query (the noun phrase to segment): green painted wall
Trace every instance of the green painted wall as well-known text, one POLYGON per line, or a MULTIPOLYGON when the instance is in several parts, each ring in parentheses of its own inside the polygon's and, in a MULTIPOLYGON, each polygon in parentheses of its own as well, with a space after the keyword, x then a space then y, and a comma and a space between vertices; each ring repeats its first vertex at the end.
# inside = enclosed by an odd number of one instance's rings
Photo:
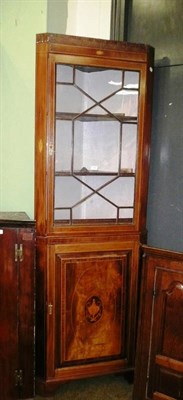
POLYGON ((0 105, 0 211, 25 211, 30 217, 34 219, 34 143, 35 121, 35 47, 36 33, 50 32, 67 34, 108 38, 110 29, 110 14, 111 0, 0 0, 0 105))
POLYGON ((34 216, 34 118, 35 114, 34 110, 35 98, 35 36, 37 32, 46 32, 47 14, 47 0, 1 0, 0 4, 1 20, 1 57, 0 74, 1 80, 0 137, 0 210, 5 211, 26 211, 31 218, 34 216))

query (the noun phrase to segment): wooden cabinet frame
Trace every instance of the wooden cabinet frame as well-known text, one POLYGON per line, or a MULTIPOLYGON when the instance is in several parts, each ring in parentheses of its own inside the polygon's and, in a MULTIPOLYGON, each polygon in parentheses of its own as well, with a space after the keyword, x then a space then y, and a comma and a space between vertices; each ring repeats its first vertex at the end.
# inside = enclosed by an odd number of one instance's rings
MULTIPOLYGON (((139 268, 139 251, 140 243, 146 240, 146 213, 149 163, 149 151, 151 116, 151 103, 153 72, 153 49, 149 46, 104 40, 52 34, 37 34, 36 93, 35 203, 37 242, 37 343, 36 351, 37 357, 36 380, 37 392, 44 394, 51 392, 62 382, 83 377, 133 370, 135 354, 139 268), (89 172, 86 168, 77 171, 77 163, 73 156, 74 147, 72 147, 72 162, 74 173, 55 171, 56 155, 56 117, 64 121, 71 118, 73 127, 76 120, 86 123, 90 119, 93 124, 101 119, 101 113, 94 115, 94 110, 97 106, 105 115, 107 106, 102 103, 110 96, 106 95, 102 100, 95 100, 80 87, 79 91, 92 102, 91 111, 71 111, 69 106, 65 116, 57 105, 57 65, 71 66, 73 77, 85 67, 93 74, 97 71, 110 71, 115 74, 121 71, 124 82, 128 73, 138 74, 137 115, 123 116, 122 108, 117 112, 110 111, 102 119, 106 121, 114 119, 119 126, 133 120, 136 125, 137 133, 135 171, 124 169, 110 173, 112 169, 96 172, 98 167, 94 163, 89 172), (105 201, 108 194, 104 183, 97 189, 92 187, 89 180, 99 176, 104 181, 104 176, 115 175, 113 180, 132 178, 134 183, 134 198, 130 205, 132 217, 115 219, 107 215, 106 219, 99 216, 76 220, 57 220, 54 211, 57 200, 56 177, 74 176, 75 181, 85 184, 85 189, 89 191, 87 199, 93 195, 105 201), (95 340, 101 345, 101 356, 96 350, 75 354, 71 343, 76 337, 82 341, 82 336, 79 332, 77 324, 83 321, 79 311, 82 303, 82 316, 86 316, 85 325, 91 316, 98 315, 99 321, 95 331, 99 333, 99 323, 107 333, 107 316, 112 318, 112 306, 108 315, 106 309, 109 302, 103 292, 108 291, 108 284, 101 280, 101 270, 109 278, 110 274, 117 276, 118 268, 122 285, 118 291, 118 307, 123 307, 117 311, 118 319, 116 338, 118 345, 114 344, 113 350, 105 350, 105 346, 94 334, 90 325, 85 326, 88 336, 85 342, 90 343, 95 340), (77 287, 78 292, 83 294, 86 300, 76 302, 71 312, 69 305, 77 287), (103 289, 95 291, 89 282, 92 275, 91 270, 103 289), (66 309, 73 319, 72 324, 77 327, 74 334, 71 330, 71 325, 67 324, 65 316, 66 309), (62 281, 66 279, 71 281, 65 287, 62 281), (85 292, 85 287, 89 287, 90 297, 85 292), (78 280, 84 284, 78 289, 78 280), (102 320, 102 309, 106 313, 102 320), (83 273, 86 280, 79 278, 83 273), (77 321, 77 315, 82 319, 77 321)), ((108 203, 111 210, 116 209, 119 214, 125 207, 125 202, 121 204, 120 200, 115 201, 110 199, 108 203)), ((64 190, 62 186, 58 209, 64 210, 61 199, 64 190)), ((128 90, 122 81, 122 90, 128 90)), ((103 160, 111 157, 106 153, 103 160)), ((64 151, 61 146, 62 156, 64 151)))

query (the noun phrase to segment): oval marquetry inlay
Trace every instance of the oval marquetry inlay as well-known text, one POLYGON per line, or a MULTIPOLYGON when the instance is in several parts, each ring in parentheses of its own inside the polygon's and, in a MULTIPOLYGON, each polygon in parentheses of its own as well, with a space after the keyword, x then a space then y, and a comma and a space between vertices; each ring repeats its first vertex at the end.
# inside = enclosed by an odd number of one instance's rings
POLYGON ((102 302, 100 298, 97 296, 91 296, 87 301, 85 305, 85 312, 86 320, 91 323, 97 322, 101 317, 102 316, 103 308, 102 302))

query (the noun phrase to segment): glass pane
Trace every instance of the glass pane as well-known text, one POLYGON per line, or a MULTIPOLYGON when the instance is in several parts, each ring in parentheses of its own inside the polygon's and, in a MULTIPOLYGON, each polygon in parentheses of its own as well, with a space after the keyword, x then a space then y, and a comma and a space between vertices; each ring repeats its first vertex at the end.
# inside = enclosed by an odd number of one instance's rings
POLYGON ((87 196, 93 192, 84 185, 73 177, 56 177, 55 180, 55 207, 57 208, 62 207, 66 208, 68 207, 72 207, 77 204, 80 200, 85 198, 87 196))
POLYGON ((133 89, 138 89, 139 87, 139 72, 131 71, 125 71, 124 78, 124 88, 133 89))
POLYGON ((118 91, 115 95, 112 96, 107 100, 102 103, 102 105, 106 107, 110 112, 119 114, 123 114, 126 116, 137 116, 138 110, 138 97, 139 77, 139 73, 137 72, 129 71, 125 71, 124 74, 124 84, 122 89, 118 91))
POLYGON ((113 93, 122 87, 122 71, 114 70, 110 70, 104 69, 102 70, 94 68, 88 67, 86 73, 84 68, 80 66, 81 70, 76 70, 76 76, 75 81, 78 86, 92 97, 96 102, 100 101, 113 93))
POLYGON ((125 124, 123 125, 122 138, 122 144, 121 165, 121 172, 125 172, 134 173, 136 168, 136 162, 137 142, 137 125, 135 124, 125 124))
POLYGON ((126 207, 133 206, 134 202, 134 185, 135 181, 133 177, 123 177, 121 178, 116 179, 111 183, 106 186, 106 187, 99 191, 103 196, 116 205, 120 207, 126 207))
POLYGON ((103 102, 102 101, 102 105, 111 113, 116 114, 121 114, 125 116, 137 116, 138 108, 138 91, 131 91, 124 89, 122 89, 114 95, 107 100, 103 102))
POLYGON ((113 180, 114 180, 114 176, 112 174, 111 176, 109 175, 106 176, 98 174, 99 175, 95 174, 88 176, 89 175, 79 177, 81 181, 87 185, 87 186, 95 191, 100 189, 113 180))
POLYGON ((86 112, 86 116, 91 119, 92 116, 99 117, 100 115, 103 116, 101 115, 105 116, 109 114, 108 113, 107 110, 100 106, 97 106, 93 107, 89 110, 86 112))
POLYGON ((69 66, 59 64, 56 68, 55 143, 55 164, 54 219, 64 224, 106 222, 117 223, 125 221, 132 221, 134 213, 135 177, 137 150, 137 123, 138 99, 139 73, 131 71, 99 69, 93 67, 69 66))
POLYGON ((55 210, 54 219, 57 220, 62 220, 62 224, 64 219, 65 221, 66 219, 67 223, 70 223, 71 214, 70 210, 65 209, 63 210, 55 210))
POLYGON ((117 211, 116 207, 115 207, 96 194, 87 199, 85 202, 79 205, 73 209, 73 218, 76 219, 78 218, 78 215, 80 215, 81 219, 91 220, 92 219, 113 219, 115 220, 117 216, 117 211))
POLYGON ((133 219, 134 211, 131 207, 131 209, 129 208, 123 208, 125 209, 120 209, 119 212, 119 219, 131 219, 129 220, 133 219))
POLYGON ((55 165, 55 170, 58 171, 71 171, 72 151, 72 122, 68 121, 64 121, 58 120, 56 122, 56 144, 55 165))
POLYGON ((57 77, 56 81, 61 83, 73 83, 73 67, 65 65, 58 64, 56 70, 56 75, 57 77))
POLYGON ((73 86, 69 85, 65 85, 59 84, 58 86, 57 84, 56 95, 56 112, 75 113, 80 113, 87 110, 89 108, 94 105, 94 102, 91 100, 77 88, 73 86))
POLYGON ((74 134, 74 171, 97 172, 117 172, 119 167, 119 156, 120 134, 120 126, 119 122, 110 122, 100 121, 102 122, 95 121, 85 122, 75 121, 74 134))

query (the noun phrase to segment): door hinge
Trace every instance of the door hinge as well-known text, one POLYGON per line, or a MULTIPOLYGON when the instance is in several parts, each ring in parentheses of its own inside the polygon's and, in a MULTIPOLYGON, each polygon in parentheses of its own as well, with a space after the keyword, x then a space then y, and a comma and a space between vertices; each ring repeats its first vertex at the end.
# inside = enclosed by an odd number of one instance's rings
POLYGON ((15 386, 23 386, 23 371, 21 369, 17 370, 19 369, 15 370, 14 376, 15 378, 15 386))
POLYGON ((17 245, 19 244, 15 244, 15 262, 19 261, 22 262, 23 260, 23 244, 17 245))

